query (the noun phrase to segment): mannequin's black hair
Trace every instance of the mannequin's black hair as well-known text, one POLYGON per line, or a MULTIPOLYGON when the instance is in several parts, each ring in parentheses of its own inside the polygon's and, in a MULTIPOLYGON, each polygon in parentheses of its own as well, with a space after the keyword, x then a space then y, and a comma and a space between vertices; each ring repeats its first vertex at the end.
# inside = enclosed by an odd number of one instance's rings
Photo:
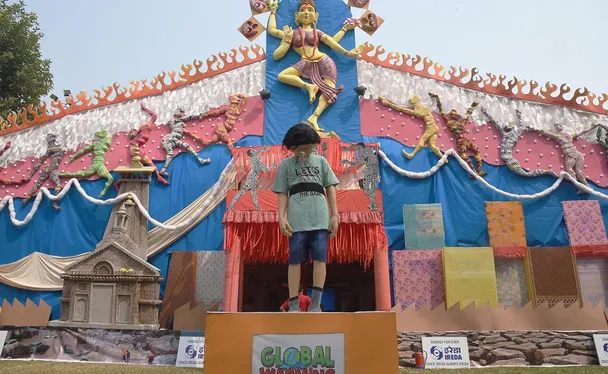
POLYGON ((322 141, 319 135, 310 125, 305 122, 301 122, 296 125, 292 126, 286 133, 282 143, 283 146, 290 150, 302 145, 311 144, 318 144, 322 141))

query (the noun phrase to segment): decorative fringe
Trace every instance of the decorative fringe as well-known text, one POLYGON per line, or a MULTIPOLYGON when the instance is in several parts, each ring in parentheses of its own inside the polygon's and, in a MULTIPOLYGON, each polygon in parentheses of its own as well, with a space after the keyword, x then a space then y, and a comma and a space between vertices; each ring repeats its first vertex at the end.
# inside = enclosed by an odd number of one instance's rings
POLYGON ((506 258, 524 258, 526 253, 526 247, 516 246, 494 246, 493 248, 495 257, 506 258))
POLYGON ((608 257, 608 244, 598 244, 596 245, 580 245, 572 246, 573 251, 576 256, 585 257, 608 257))
MULTIPOLYGON (((244 224, 249 223, 257 224, 266 223, 278 223, 278 215, 276 211, 243 211, 227 210, 224 217, 223 224, 232 223, 244 224)), ((347 212, 339 213, 339 218, 340 224, 383 224, 382 212, 377 211, 373 212, 369 211, 367 212, 347 212)))
MULTIPOLYGON (((241 250, 243 258, 245 263, 278 263, 285 264, 288 260, 288 238, 281 234, 277 222, 268 222, 252 224, 232 222, 225 224, 224 235, 226 250, 230 251, 241 250), (243 248, 239 248, 239 243, 247 243, 243 248)), ((382 224, 373 223, 367 224, 341 223, 338 236, 329 240, 328 257, 328 263, 347 263, 358 262, 368 269, 374 257, 374 249, 388 250, 388 241, 382 224)))

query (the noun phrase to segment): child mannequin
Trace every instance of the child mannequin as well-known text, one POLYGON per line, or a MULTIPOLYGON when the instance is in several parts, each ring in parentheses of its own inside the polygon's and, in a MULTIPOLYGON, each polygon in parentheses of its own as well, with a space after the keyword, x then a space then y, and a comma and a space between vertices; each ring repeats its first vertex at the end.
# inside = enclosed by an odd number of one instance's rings
POLYGON ((289 300, 289 312, 300 312, 298 290, 300 286, 301 264, 307 263, 311 257, 314 265, 313 272, 313 286, 312 297, 309 312, 321 312, 321 299, 326 276, 326 269, 328 242, 329 237, 336 237, 338 230, 338 217, 335 187, 340 183, 325 158, 313 152, 315 145, 321 141, 317 132, 305 123, 299 123, 288 130, 282 144, 294 153, 294 156, 283 160, 278 168, 272 191, 277 193, 279 201, 278 205, 279 225, 282 234, 289 237, 289 266, 288 270, 289 300), (332 213, 328 210, 328 201, 332 213))

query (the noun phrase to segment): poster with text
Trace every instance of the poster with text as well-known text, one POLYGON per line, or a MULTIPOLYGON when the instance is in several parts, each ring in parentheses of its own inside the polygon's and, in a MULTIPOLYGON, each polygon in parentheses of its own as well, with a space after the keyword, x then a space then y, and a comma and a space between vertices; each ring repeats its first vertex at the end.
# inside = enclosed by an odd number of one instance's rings
POLYGON ((296 372, 309 373, 316 372, 328 374, 345 374, 345 367, 344 334, 307 334, 255 335, 253 339, 252 374, 275 374, 296 372))
POLYGON ((426 355, 426 359, 425 368, 432 369, 456 369, 469 368, 469 353, 467 337, 422 337, 422 348, 426 355))
POLYGON ((608 335, 604 334, 594 334, 593 336, 597 354, 599 362, 601 366, 608 366, 608 335))
POLYGON ((175 367, 203 368, 204 364, 204 360, 205 338, 203 337, 182 336, 180 339, 176 363, 175 367))

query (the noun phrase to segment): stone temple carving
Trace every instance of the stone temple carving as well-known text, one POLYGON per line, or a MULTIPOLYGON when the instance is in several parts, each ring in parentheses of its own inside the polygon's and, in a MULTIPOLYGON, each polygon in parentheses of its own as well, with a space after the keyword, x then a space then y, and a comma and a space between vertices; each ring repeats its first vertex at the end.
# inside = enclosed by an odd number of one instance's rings
MULTIPOLYGON (((64 327, 119 329, 159 329, 158 317, 161 301, 159 297, 162 278, 158 269, 147 262, 147 252, 142 250, 141 241, 146 242, 147 236, 132 235, 140 226, 139 213, 130 197, 126 202, 114 209, 104 237, 89 256, 68 266, 62 275, 64 282, 62 295, 60 320, 49 322, 52 327, 64 327)), ((131 178, 123 171, 123 184, 128 185, 131 178)), ((144 182, 150 177, 151 171, 146 169, 144 173, 146 177, 139 179, 144 182)), ((138 169, 140 175, 143 169, 138 169)), ((148 191, 144 188, 146 197, 148 191)))

